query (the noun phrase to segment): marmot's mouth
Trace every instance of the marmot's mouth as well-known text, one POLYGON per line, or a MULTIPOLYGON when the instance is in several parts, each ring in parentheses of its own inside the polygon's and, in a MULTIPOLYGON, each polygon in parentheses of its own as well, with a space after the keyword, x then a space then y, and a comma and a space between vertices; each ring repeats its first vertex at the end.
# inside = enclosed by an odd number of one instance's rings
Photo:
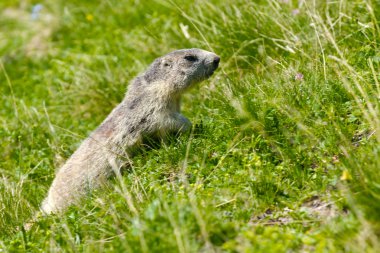
POLYGON ((207 79, 208 78, 213 75, 215 71, 217 68, 218 67, 214 67, 210 69, 209 69, 206 74, 207 79))
POLYGON ((207 79, 208 78, 211 77, 215 71, 215 69, 210 71, 206 74, 207 79))

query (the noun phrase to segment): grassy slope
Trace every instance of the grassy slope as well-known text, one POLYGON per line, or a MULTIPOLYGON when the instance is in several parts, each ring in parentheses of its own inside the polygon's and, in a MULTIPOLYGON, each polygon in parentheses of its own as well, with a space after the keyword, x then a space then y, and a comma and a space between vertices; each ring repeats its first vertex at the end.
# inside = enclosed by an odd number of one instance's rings
POLYGON ((35 1, 7 1, 0 2, 0 53, 1 57, 0 80, 0 176, 0 248, 11 251, 98 251, 102 250, 160 252, 235 251, 239 252, 324 251, 346 251, 353 252, 374 251, 379 247, 380 209, 380 166, 379 95, 378 72, 380 63, 378 13, 374 1, 329 1, 315 5, 309 0, 299 6, 295 1, 216 1, 191 4, 186 1, 101 1, 95 4, 90 1, 42 1, 44 6, 37 20, 30 20, 30 11, 35 1), (198 127, 190 134, 171 141, 160 148, 141 153, 133 159, 134 165, 122 179, 113 179, 108 186, 95 192, 78 207, 72 207, 64 215, 43 218, 28 232, 16 230, 37 210, 54 176, 54 172, 85 138, 123 97, 128 81, 141 71, 156 57, 176 48, 200 47, 214 51, 222 57, 221 69, 212 78, 187 94, 183 102, 183 111, 198 127))

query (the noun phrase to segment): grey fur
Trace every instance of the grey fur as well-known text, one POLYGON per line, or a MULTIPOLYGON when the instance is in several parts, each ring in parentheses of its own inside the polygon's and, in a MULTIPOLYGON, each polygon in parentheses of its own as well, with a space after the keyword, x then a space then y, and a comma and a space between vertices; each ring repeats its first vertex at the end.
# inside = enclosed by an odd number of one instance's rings
POLYGON ((116 170, 120 169, 124 161, 128 160, 132 150, 140 144, 144 136, 155 135, 163 137, 170 132, 187 131, 191 126, 190 121, 180 113, 180 97, 187 88, 211 76, 218 66, 219 57, 213 53, 199 49, 185 49, 172 52, 155 60, 146 71, 131 82, 125 97, 121 103, 112 111, 104 121, 80 146, 60 169, 57 174, 41 207, 42 211, 47 214, 61 211, 78 200, 86 194, 87 190, 97 187, 116 170))

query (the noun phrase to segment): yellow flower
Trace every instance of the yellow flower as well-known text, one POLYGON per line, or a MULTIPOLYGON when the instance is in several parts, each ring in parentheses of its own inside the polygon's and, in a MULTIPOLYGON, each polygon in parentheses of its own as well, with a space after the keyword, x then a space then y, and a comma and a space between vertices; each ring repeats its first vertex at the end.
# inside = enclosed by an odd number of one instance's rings
POLYGON ((87 14, 86 17, 87 20, 91 22, 92 20, 93 22, 94 16, 91 14, 87 14))
POLYGON ((342 176, 341 174, 340 180, 344 181, 348 180, 352 180, 352 177, 346 168, 342 173, 342 176))

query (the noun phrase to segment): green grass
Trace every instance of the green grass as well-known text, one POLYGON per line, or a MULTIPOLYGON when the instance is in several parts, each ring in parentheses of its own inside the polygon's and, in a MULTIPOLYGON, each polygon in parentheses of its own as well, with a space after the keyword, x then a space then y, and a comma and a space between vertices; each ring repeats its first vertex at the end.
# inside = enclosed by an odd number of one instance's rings
POLYGON ((380 247, 380 82, 379 78, 380 56, 380 7, 377 1, 364 0, 344 1, 196 1, 196 5, 188 1, 31 1, 4 0, 0 5, 0 252, 62 252, 367 252, 376 252, 380 247), (191 133, 172 140, 156 149, 143 151, 133 158, 133 165, 121 179, 114 179, 63 214, 40 218, 29 232, 19 228, 35 214, 46 194, 56 171, 83 140, 123 98, 129 81, 146 67, 154 58, 176 49, 196 47, 216 52, 221 56, 221 66, 211 79, 192 89, 183 99, 183 112, 196 126, 191 133), (31 19, 31 10, 37 2, 44 5, 37 19, 31 19))

